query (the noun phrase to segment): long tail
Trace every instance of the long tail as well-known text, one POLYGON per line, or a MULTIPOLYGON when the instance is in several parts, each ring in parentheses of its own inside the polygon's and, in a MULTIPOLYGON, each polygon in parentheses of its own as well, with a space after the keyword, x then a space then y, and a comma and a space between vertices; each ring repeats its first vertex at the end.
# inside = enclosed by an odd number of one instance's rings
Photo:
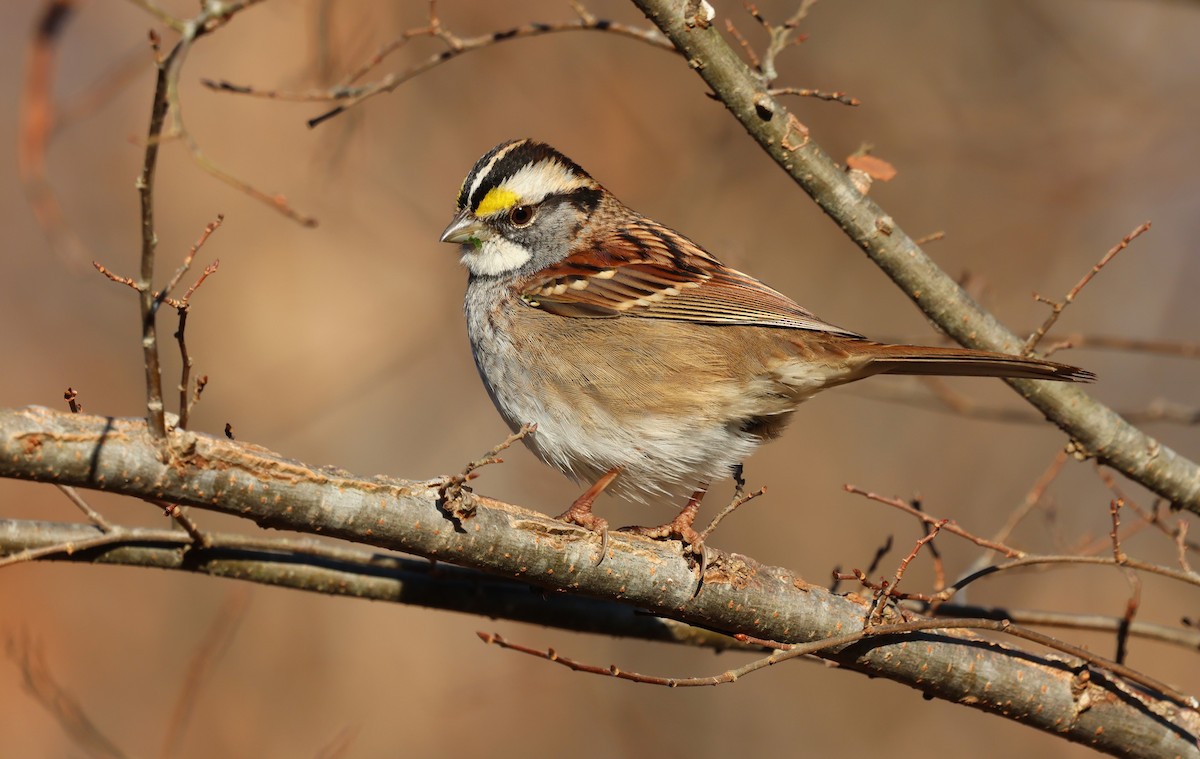
POLYGON ((854 344, 854 352, 864 360, 859 376, 878 374, 978 376, 1021 378, 1073 382, 1090 382, 1095 380, 1095 374, 1081 368, 1037 358, 966 349, 903 345, 893 345, 865 342, 854 344))

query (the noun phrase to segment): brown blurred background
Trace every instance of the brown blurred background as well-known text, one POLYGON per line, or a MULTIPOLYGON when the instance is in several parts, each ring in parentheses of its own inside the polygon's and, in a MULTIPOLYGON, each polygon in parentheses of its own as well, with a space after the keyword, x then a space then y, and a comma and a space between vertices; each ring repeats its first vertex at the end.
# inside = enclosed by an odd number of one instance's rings
MULTIPOLYGON (((200 77, 295 91, 330 83, 404 29, 425 24, 425 3, 337 2, 264 2, 195 47, 184 73, 185 122, 219 165, 321 220, 306 230, 198 170, 179 143, 165 146, 159 172, 160 271, 166 276, 217 212, 227 217, 198 260, 221 259, 221 270, 195 295, 188 336, 198 371, 211 379, 192 426, 218 435, 228 421, 239 437, 309 462, 417 479, 455 471, 507 434, 474 373, 460 312, 465 277, 451 248, 437 243, 462 177, 480 153, 505 138, 533 135, 560 147, 631 206, 675 227, 834 322, 882 339, 938 340, 921 315, 754 145, 679 58, 626 38, 578 32, 506 43, 460 58, 312 131, 304 123, 325 108, 217 94, 198 86, 200 77)), ((926 249, 953 275, 968 275, 983 302, 1017 331, 1029 332, 1046 314, 1030 292, 1060 297, 1114 242, 1147 218, 1155 227, 1104 271, 1065 314, 1057 331, 1196 341, 1200 282, 1200 6, 1187 2, 882 0, 818 4, 802 27, 811 39, 783 55, 780 84, 846 91, 864 101, 858 109, 809 100, 791 102, 816 139, 840 160, 867 142, 900 173, 872 193, 910 234, 947 233, 926 249)), ((664 675, 708 675, 742 663, 740 657, 598 638, 411 608, 253 587, 240 631, 201 692, 180 756, 312 756, 344 730, 356 731, 347 756, 655 756, 933 754, 1085 756, 1089 751, 964 707, 924 700, 910 689, 803 662, 716 689, 671 690, 591 677, 479 644, 480 629, 600 664, 664 675)), ((928 510, 988 535, 1002 524, 1066 441, 1047 425, 986 422, 877 398, 881 392, 926 393, 921 383, 888 378, 826 394, 803 408, 786 436, 748 461, 748 482, 771 492, 726 521, 711 543, 824 580, 835 566, 863 568, 889 534, 898 544, 881 571, 890 571, 920 534, 909 518, 842 492, 844 482, 894 495, 922 495, 928 510)), ((5 355, 0 404, 63 407, 62 389, 75 386, 87 412, 138 416, 144 400, 135 297, 92 271, 89 258, 134 275, 138 253, 137 176, 153 78, 149 66, 99 109, 62 129, 49 149, 49 171, 70 224, 90 250, 82 259, 56 254, 34 221, 16 174, 17 105, 27 44, 40 3, 7 3, 0 65, 4 275, 0 281, 0 331, 5 355)), ((191 653, 230 595, 247 589, 227 581, 131 569, 29 563, 0 570, 0 633, 40 640, 50 667, 106 734, 132 755, 156 754, 191 653)), ((90 0, 64 32, 55 89, 62 103, 74 103, 144 46, 151 19, 129 2, 90 0)), ((981 604, 1120 615, 1130 591, 1122 572, 1094 568, 1011 575, 976 585, 969 598, 981 604)), ((1032 551, 1063 552, 1107 533, 1109 496, 1088 464, 1071 463, 1012 541, 1032 551)), ((1058 356, 1099 372, 1095 395, 1120 410, 1141 409, 1156 399, 1199 404, 1200 365, 1181 359, 1077 350, 1058 356)), ((8 757, 81 756, 49 715, 23 691, 18 667, 0 658, 0 729, 8 757)), ((520 450, 479 479, 478 491, 555 514, 577 489, 520 450)), ((573 16, 567 2, 442 3, 443 22, 462 36, 573 16)), ((1181 649, 1135 640, 1128 663, 1190 692, 1200 689, 1198 658, 1181 649)), ((48 486, 2 481, 0 507, 7 518, 78 519, 69 502, 48 486)), ((1199 612, 1196 589, 1145 577, 1139 618, 1172 625, 1199 612)), ((162 526, 164 519, 145 503, 95 495, 88 498, 113 521, 162 526)), ((998 381, 963 381, 952 386, 983 404, 1022 408, 998 381)), ((598 507, 613 523, 656 523, 671 512, 605 500, 598 507)), ((1131 555, 1172 564, 1174 546, 1149 530, 1125 544, 1131 555)), ((1151 432, 1192 459, 1200 455, 1196 429, 1159 423, 1151 432)), ((952 574, 976 559, 978 550, 947 535, 938 540, 952 574)), ((417 39, 376 72, 393 72, 441 48, 417 39)), ((764 37, 737 2, 713 3, 758 45, 764 37)), ((592 13, 644 25, 636 10, 622 2, 592 0, 592 13)), ((906 579, 910 591, 930 586, 929 564, 921 558, 906 579)), ((1111 636, 1063 633, 1109 656, 1111 636)), ((206 529, 247 530, 236 521, 198 513, 206 529)), ((797 3, 759 2, 768 18, 783 19, 797 3)), ((728 485, 710 497, 710 513, 728 494, 728 485)), ((168 343, 168 384, 178 364, 168 343)))

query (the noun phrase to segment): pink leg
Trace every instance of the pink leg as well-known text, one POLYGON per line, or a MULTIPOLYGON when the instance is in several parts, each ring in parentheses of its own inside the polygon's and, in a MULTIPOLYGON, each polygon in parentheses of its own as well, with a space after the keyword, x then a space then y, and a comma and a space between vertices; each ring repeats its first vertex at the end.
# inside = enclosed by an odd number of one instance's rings
POLYGON ((692 494, 687 504, 674 519, 667 523, 656 527, 637 527, 621 528, 624 531, 657 539, 678 539, 685 543, 695 553, 701 551, 700 540, 700 534, 694 529, 693 524, 699 510, 700 504, 707 491, 706 485, 692 494))
POLYGON ((597 565, 603 561, 607 553, 608 539, 608 532, 607 521, 591 512, 595 500, 620 474, 622 467, 614 467, 604 474, 573 502, 567 510, 557 517, 558 520, 574 524, 601 533, 601 556, 597 565))

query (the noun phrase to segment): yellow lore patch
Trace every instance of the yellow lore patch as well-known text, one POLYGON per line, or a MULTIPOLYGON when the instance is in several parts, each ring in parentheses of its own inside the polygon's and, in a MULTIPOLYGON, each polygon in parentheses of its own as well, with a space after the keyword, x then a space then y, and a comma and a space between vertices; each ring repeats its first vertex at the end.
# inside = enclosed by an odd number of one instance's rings
POLYGON ((517 204, 520 198, 515 192, 499 187, 495 187, 488 192, 474 210, 476 217, 486 217, 499 212, 505 211, 517 204))

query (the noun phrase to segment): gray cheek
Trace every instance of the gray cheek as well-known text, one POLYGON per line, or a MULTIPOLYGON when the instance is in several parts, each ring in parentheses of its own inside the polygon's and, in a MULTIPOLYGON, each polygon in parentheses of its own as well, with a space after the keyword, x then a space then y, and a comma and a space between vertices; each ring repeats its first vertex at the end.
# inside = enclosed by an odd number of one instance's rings
POLYGON ((509 236, 524 246, 534 254, 528 269, 535 271, 556 263, 569 255, 583 223, 576 211, 567 207, 557 206, 550 209, 532 226, 523 230, 516 230, 509 236))

